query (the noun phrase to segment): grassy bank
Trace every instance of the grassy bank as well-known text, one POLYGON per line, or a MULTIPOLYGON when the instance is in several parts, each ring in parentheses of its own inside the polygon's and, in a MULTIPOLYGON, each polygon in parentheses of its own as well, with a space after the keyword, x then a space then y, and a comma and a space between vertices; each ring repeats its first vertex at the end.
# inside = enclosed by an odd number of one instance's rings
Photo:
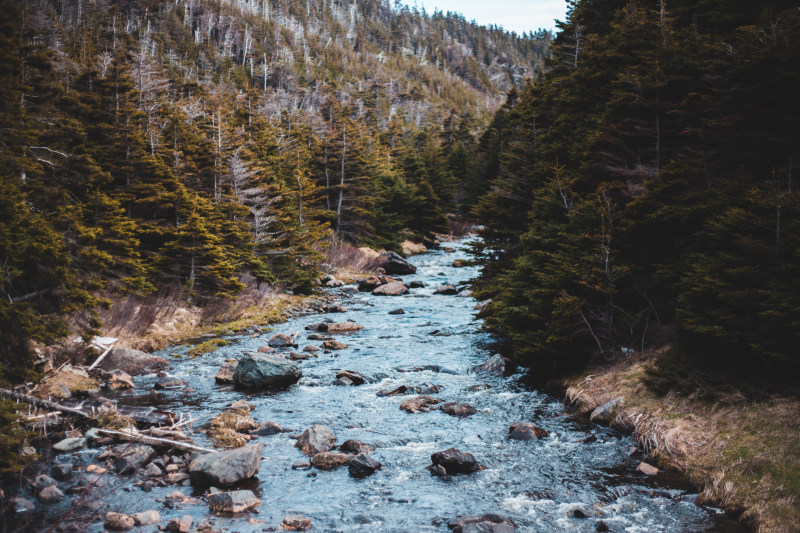
POLYGON ((567 399, 584 414, 614 398, 623 397, 623 404, 613 425, 631 432, 644 450, 652 454, 663 468, 673 468, 685 473, 702 491, 700 500, 741 515, 741 521, 759 533, 800 532, 800 401, 796 395, 778 394, 738 387, 702 373, 672 373, 670 369, 678 367, 673 348, 668 348, 636 355, 607 368, 595 368, 590 374, 568 381, 567 399))

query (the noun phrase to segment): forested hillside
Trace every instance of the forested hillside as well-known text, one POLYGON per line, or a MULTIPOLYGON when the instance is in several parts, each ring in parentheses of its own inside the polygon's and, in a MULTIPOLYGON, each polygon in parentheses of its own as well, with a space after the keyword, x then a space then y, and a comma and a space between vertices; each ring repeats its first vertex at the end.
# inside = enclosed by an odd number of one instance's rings
POLYGON ((0 48, 0 239, 2 360, 8 372, 25 365, 27 338, 44 340, 66 332, 68 315, 85 332, 99 327, 93 311, 121 293, 147 294, 168 285, 181 287, 187 298, 200 304, 206 296, 235 296, 246 279, 284 283, 303 291, 318 274, 319 252, 331 238, 391 249, 403 238, 421 239, 446 228, 460 191, 458 175, 477 136, 508 90, 542 69, 549 34, 519 36, 469 23, 461 15, 423 12, 377 0, 359 2, 238 0, 28 0, 3 2, 0 48))
POLYGON ((476 293, 493 301, 485 312, 487 326, 510 343, 518 360, 541 376, 571 371, 591 359, 612 360, 677 338, 682 351, 697 361, 714 363, 717 369, 739 366, 749 375, 789 376, 800 368, 800 206, 794 166, 800 159, 800 100, 800 13, 796 2, 777 0, 762 2, 707 0, 583 0, 575 2, 554 41, 547 76, 510 95, 479 143, 479 168, 470 187, 476 217, 486 227, 479 251, 486 266, 476 293))

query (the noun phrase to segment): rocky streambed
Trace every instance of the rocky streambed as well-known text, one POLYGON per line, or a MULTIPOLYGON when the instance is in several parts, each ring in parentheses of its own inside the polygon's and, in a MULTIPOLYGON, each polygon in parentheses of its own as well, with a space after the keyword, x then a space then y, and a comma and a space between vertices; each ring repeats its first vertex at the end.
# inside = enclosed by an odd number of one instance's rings
POLYGON ((166 373, 133 376, 134 388, 120 387, 116 400, 132 412, 148 410, 176 413, 140 443, 120 442, 120 436, 96 431, 62 444, 19 494, 13 526, 31 530, 252 531, 286 530, 420 532, 594 531, 733 532, 742 530, 714 509, 695 505, 694 490, 681 478, 650 467, 631 439, 603 425, 574 419, 559 399, 525 387, 519 375, 503 376, 503 359, 491 352, 489 341, 474 318, 476 304, 465 285, 478 271, 463 264, 464 242, 409 259, 416 271, 364 279, 348 287, 334 278, 325 281, 337 301, 316 314, 300 316, 269 330, 229 336, 211 353, 190 357, 191 346, 176 346, 157 354, 171 364, 166 373), (200 449, 174 449, 154 439, 177 440, 182 432, 200 449))

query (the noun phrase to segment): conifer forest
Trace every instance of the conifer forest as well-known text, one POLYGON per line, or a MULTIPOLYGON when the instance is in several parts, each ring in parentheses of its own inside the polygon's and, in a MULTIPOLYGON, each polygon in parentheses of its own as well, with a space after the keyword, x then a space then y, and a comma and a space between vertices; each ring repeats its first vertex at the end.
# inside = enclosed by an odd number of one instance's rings
MULTIPOLYGON (((800 392, 800 194, 793 164, 800 163, 800 4, 793 0, 565 0, 567 15, 551 30, 512 33, 497 25, 483 26, 456 12, 429 11, 394 0, 0 0, 0 397, 0 519, 1 529, 52 530, 52 517, 43 511, 20 523, 19 494, 35 494, 42 507, 46 487, 20 488, 20 477, 50 460, 38 445, 34 404, 42 409, 86 409, 75 390, 60 399, 42 385, 69 365, 109 392, 122 369, 132 389, 146 386, 122 365, 94 375, 92 338, 121 337, 117 348, 144 348, 186 380, 190 362, 218 354, 218 363, 239 359, 229 390, 250 389, 240 376, 246 357, 268 357, 297 367, 292 384, 303 395, 309 357, 349 348, 331 337, 339 326, 363 359, 396 334, 420 359, 388 367, 338 368, 328 405, 345 406, 338 390, 376 385, 369 398, 420 393, 399 408, 418 418, 447 415, 440 431, 480 435, 451 443, 465 448, 486 438, 485 465, 458 455, 458 474, 477 477, 475 494, 466 489, 463 517, 436 499, 442 520, 377 505, 384 521, 365 530, 348 513, 308 517, 319 531, 554 531, 564 527, 564 506, 612 501, 604 494, 575 503, 566 488, 540 487, 532 480, 592 477, 578 465, 572 474, 540 471, 509 483, 514 496, 490 493, 490 473, 509 456, 490 457, 491 421, 516 422, 500 439, 584 441, 583 426, 549 426, 538 400, 487 400, 495 389, 516 398, 520 389, 497 382, 448 382, 463 362, 446 357, 493 355, 484 366, 469 365, 467 375, 515 376, 530 394, 568 397, 570 408, 612 426, 598 431, 629 433, 642 458, 636 474, 650 480, 648 468, 679 471, 700 492, 699 505, 721 507, 728 518, 678 507, 665 515, 648 500, 634 500, 642 514, 568 507, 567 516, 580 531, 616 531, 635 526, 654 531, 800 531, 800 392), (190 330, 154 334, 165 310, 135 332, 144 340, 124 346, 122 321, 148 304, 221 317, 214 331, 199 318, 190 330), (522 490, 563 507, 519 512, 522 490), (304 327, 326 343, 288 355, 304 327), (390 309, 401 325, 421 312, 427 320, 375 334, 390 309), (366 313, 311 325, 308 313, 345 311, 366 313), (263 336, 270 356, 231 348, 263 336), (181 349, 179 336, 206 339, 191 352, 181 349), (448 310, 436 303, 457 294, 463 308, 448 310), (396 383, 427 369, 433 381, 396 383), (348 299, 371 291, 364 310, 348 299)), ((353 478, 389 476, 393 463, 415 470, 393 455, 395 440, 346 451, 314 450, 316 419, 281 419, 279 409, 270 419, 305 431, 296 444, 318 471, 348 463, 353 478)), ((224 413, 237 418, 234 430, 211 418, 198 444, 223 449, 273 451, 263 424, 241 429, 249 414, 239 406, 224 413)), ((436 447, 429 470, 437 484, 453 478, 449 452, 462 454, 429 430, 436 447)), ((182 444, 187 460, 160 466, 199 491, 195 450, 182 444)), ((109 395, 125 422, 100 423, 111 431, 147 431, 121 396, 109 395)), ((172 531, 215 530, 193 511, 161 525, 172 531)), ((186 428, 172 420, 142 442, 158 449, 186 428)), ((103 510, 104 519, 87 513, 69 522, 81 530, 98 519, 106 529, 125 529, 103 510)), ((304 522, 274 496, 283 529, 307 529, 304 522)), ((267 409, 258 396, 215 396, 188 380, 207 397, 254 402, 253 415, 267 409)), ((274 517, 267 487, 258 492, 264 521, 274 517)), ((552 461, 537 451, 521 452, 516 464, 552 461)), ((326 491, 327 497, 350 488, 344 483, 326 491)), ((261 532, 242 521, 225 526, 261 532)))

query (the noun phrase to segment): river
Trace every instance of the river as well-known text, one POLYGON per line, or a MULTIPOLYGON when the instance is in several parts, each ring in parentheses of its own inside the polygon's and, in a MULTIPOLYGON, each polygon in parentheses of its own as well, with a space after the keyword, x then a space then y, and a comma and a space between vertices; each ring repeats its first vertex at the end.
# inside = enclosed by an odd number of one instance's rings
MULTIPOLYGON (((422 281, 426 285, 403 296, 348 295, 335 288, 346 313, 300 316, 261 334, 225 337, 231 344, 196 358, 174 356, 185 352, 189 346, 172 347, 160 353, 172 362, 172 375, 187 380, 193 392, 159 391, 156 401, 174 411, 192 415, 197 430, 234 401, 244 399, 256 405, 252 415, 257 421, 271 420, 293 431, 258 438, 264 445, 263 461, 255 480, 244 484, 262 500, 259 513, 233 517, 211 517, 202 499, 170 509, 157 502, 177 487, 156 488, 146 493, 127 484, 106 492, 101 499, 104 508, 132 513, 149 509, 159 509, 163 521, 186 514, 227 531, 260 531, 278 527, 286 514, 311 517, 315 531, 447 532, 446 519, 465 514, 497 513, 512 519, 522 531, 595 531, 601 520, 614 532, 743 532, 716 509, 694 505, 693 489, 679 477, 662 474, 650 478, 634 470, 642 458, 628 455, 634 442, 614 430, 575 420, 560 399, 525 387, 521 374, 503 378, 473 370, 492 355, 489 339, 473 316, 476 303, 471 297, 434 295, 435 288, 447 283, 462 285, 479 273, 475 267, 451 267, 454 258, 465 257, 465 241, 444 244, 457 248, 456 254, 436 251, 410 258, 418 272, 402 277, 405 282, 422 281), (214 376, 223 362, 259 348, 275 333, 300 333, 300 347, 321 342, 306 340, 305 326, 328 318, 353 321, 365 327, 355 334, 335 336, 349 347, 300 362, 304 377, 289 389, 272 393, 248 394, 215 383, 214 376), (372 445, 383 468, 367 479, 351 479, 346 467, 333 471, 293 470, 290 465, 307 459, 294 445, 294 436, 313 424, 330 426, 340 442, 354 438, 372 445), (398 407, 414 395, 379 397, 377 391, 424 384, 437 385, 441 400, 470 403, 478 412, 465 419, 437 411, 410 415, 398 407), (473 454, 487 468, 474 474, 444 479, 433 476, 426 470, 432 453, 452 447, 473 454), (531 422, 549 431, 547 438, 531 441, 513 441, 506 438, 510 424, 520 421, 531 422), (362 386, 332 386, 339 370, 356 370, 370 379, 362 386), (401 307, 406 314, 388 314, 401 307)), ((156 377, 135 378, 140 397, 154 402, 149 394, 156 377)), ((97 449, 77 453, 86 464, 97 454, 97 449)), ((195 443, 210 446, 203 433, 196 433, 195 443)), ((102 531, 102 523, 93 523, 88 530, 102 531)), ((192 487, 181 488, 191 496, 192 487)), ((136 529, 155 530, 155 525, 136 529)), ((51 513, 46 522, 58 519, 51 513)))

